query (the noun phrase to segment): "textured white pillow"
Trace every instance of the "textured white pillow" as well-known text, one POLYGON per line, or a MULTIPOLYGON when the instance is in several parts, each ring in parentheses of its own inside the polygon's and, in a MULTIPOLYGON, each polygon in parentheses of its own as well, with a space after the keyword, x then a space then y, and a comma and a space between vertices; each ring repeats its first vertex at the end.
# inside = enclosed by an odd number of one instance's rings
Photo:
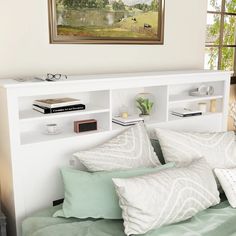
POLYGON ((197 158, 204 157, 212 169, 217 168, 231 168, 236 166, 236 141, 235 137, 234 132, 222 132, 208 133, 186 132, 180 132, 156 128, 156 134, 161 146, 162 151, 166 162, 175 162, 177 166, 181 166, 189 163, 193 160, 197 158))
POLYGON ((213 174, 210 168, 204 159, 195 160, 195 161, 187 167, 177 168, 173 168, 156 173, 139 177, 124 179, 117 178, 113 179, 117 193, 119 197, 119 202, 122 209, 122 215, 124 220, 125 232, 127 235, 136 234, 143 234, 149 231, 149 230, 158 228, 164 225, 170 224, 182 221, 192 217, 198 212, 203 210, 220 202, 219 194, 213 174))
POLYGON ((230 204, 233 208, 236 208, 236 168, 232 169, 215 169, 214 171, 225 193, 230 204))
POLYGON ((94 148, 84 151, 80 151, 74 154, 82 163, 84 165, 91 171, 108 171, 113 170, 134 168, 145 167, 153 167, 161 165, 159 160, 155 153, 143 123, 142 122, 129 128, 114 138, 103 144, 94 148))

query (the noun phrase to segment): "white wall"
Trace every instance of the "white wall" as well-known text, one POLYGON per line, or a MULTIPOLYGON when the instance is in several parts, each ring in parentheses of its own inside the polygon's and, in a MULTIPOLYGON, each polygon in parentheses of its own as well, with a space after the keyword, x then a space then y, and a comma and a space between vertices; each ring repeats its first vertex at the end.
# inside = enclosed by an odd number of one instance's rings
POLYGON ((47 0, 0 0, 0 23, 1 27, 0 36, 0 77, 20 75, 28 75, 43 74, 49 72, 55 73, 80 74, 115 72, 128 72, 171 69, 203 68, 206 13, 206 0, 166 0, 165 35, 165 45, 99 45, 50 45, 49 41, 47 0))

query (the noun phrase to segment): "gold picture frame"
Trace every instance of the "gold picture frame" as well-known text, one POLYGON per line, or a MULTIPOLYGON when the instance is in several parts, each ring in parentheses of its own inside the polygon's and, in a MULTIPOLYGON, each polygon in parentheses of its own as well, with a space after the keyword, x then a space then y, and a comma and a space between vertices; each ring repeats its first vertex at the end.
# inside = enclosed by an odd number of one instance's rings
POLYGON ((92 0, 88 1, 78 0, 48 0, 49 12, 50 43, 55 44, 164 44, 164 18, 165 0, 92 0))

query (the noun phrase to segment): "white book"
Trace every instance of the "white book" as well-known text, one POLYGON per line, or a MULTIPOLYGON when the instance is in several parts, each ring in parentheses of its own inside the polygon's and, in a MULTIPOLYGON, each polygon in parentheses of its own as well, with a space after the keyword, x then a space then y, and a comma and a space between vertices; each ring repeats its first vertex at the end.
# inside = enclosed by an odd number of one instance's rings
POLYGON ((124 118, 117 116, 119 117, 113 117, 113 121, 115 121, 126 124, 126 123, 129 124, 127 123, 132 123, 136 122, 143 121, 143 118, 138 116, 139 115, 133 115, 131 116, 126 117, 128 118, 124 118))
POLYGON ((178 108, 180 109, 175 109, 171 111, 171 114, 174 115, 178 116, 183 117, 191 116, 202 115, 202 111, 198 110, 194 110, 183 108, 178 108))
POLYGON ((184 108, 178 108, 173 110, 172 109, 171 113, 182 114, 183 115, 197 113, 202 113, 202 111, 200 110, 195 110, 184 108))
POLYGON ((66 97, 62 97, 64 98, 59 98, 45 99, 35 100, 34 103, 36 105, 49 108, 56 108, 65 106, 69 106, 81 104, 81 101, 78 99, 66 97))
MULTIPOLYGON (((123 122, 115 121, 114 119, 112 122, 123 126, 131 126, 131 125, 134 125, 137 124, 138 122, 123 123, 123 122)), ((140 122, 140 121, 139 121, 140 122)))

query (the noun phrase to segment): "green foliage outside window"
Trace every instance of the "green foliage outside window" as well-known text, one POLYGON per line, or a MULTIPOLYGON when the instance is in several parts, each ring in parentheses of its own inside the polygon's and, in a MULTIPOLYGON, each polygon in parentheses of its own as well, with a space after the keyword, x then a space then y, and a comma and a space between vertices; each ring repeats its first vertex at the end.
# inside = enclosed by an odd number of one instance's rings
MULTIPOLYGON (((213 17, 213 23, 207 27, 207 38, 211 40, 211 45, 220 46, 224 45, 220 50, 222 50, 222 55, 220 63, 220 69, 225 70, 234 70, 234 59, 235 47, 230 47, 228 45, 235 46, 235 35, 236 19, 236 15, 230 15, 224 14, 223 35, 223 43, 220 39, 221 18, 221 14, 214 14, 210 13, 213 17)), ((219 51, 219 47, 206 47, 209 55, 208 66, 210 69, 214 69, 216 67, 215 63, 218 59, 219 51)), ((225 12, 232 13, 236 13, 236 0, 225 0, 225 12)), ((217 12, 221 12, 221 5, 219 5, 220 0, 209 0, 212 8, 217 12)))

